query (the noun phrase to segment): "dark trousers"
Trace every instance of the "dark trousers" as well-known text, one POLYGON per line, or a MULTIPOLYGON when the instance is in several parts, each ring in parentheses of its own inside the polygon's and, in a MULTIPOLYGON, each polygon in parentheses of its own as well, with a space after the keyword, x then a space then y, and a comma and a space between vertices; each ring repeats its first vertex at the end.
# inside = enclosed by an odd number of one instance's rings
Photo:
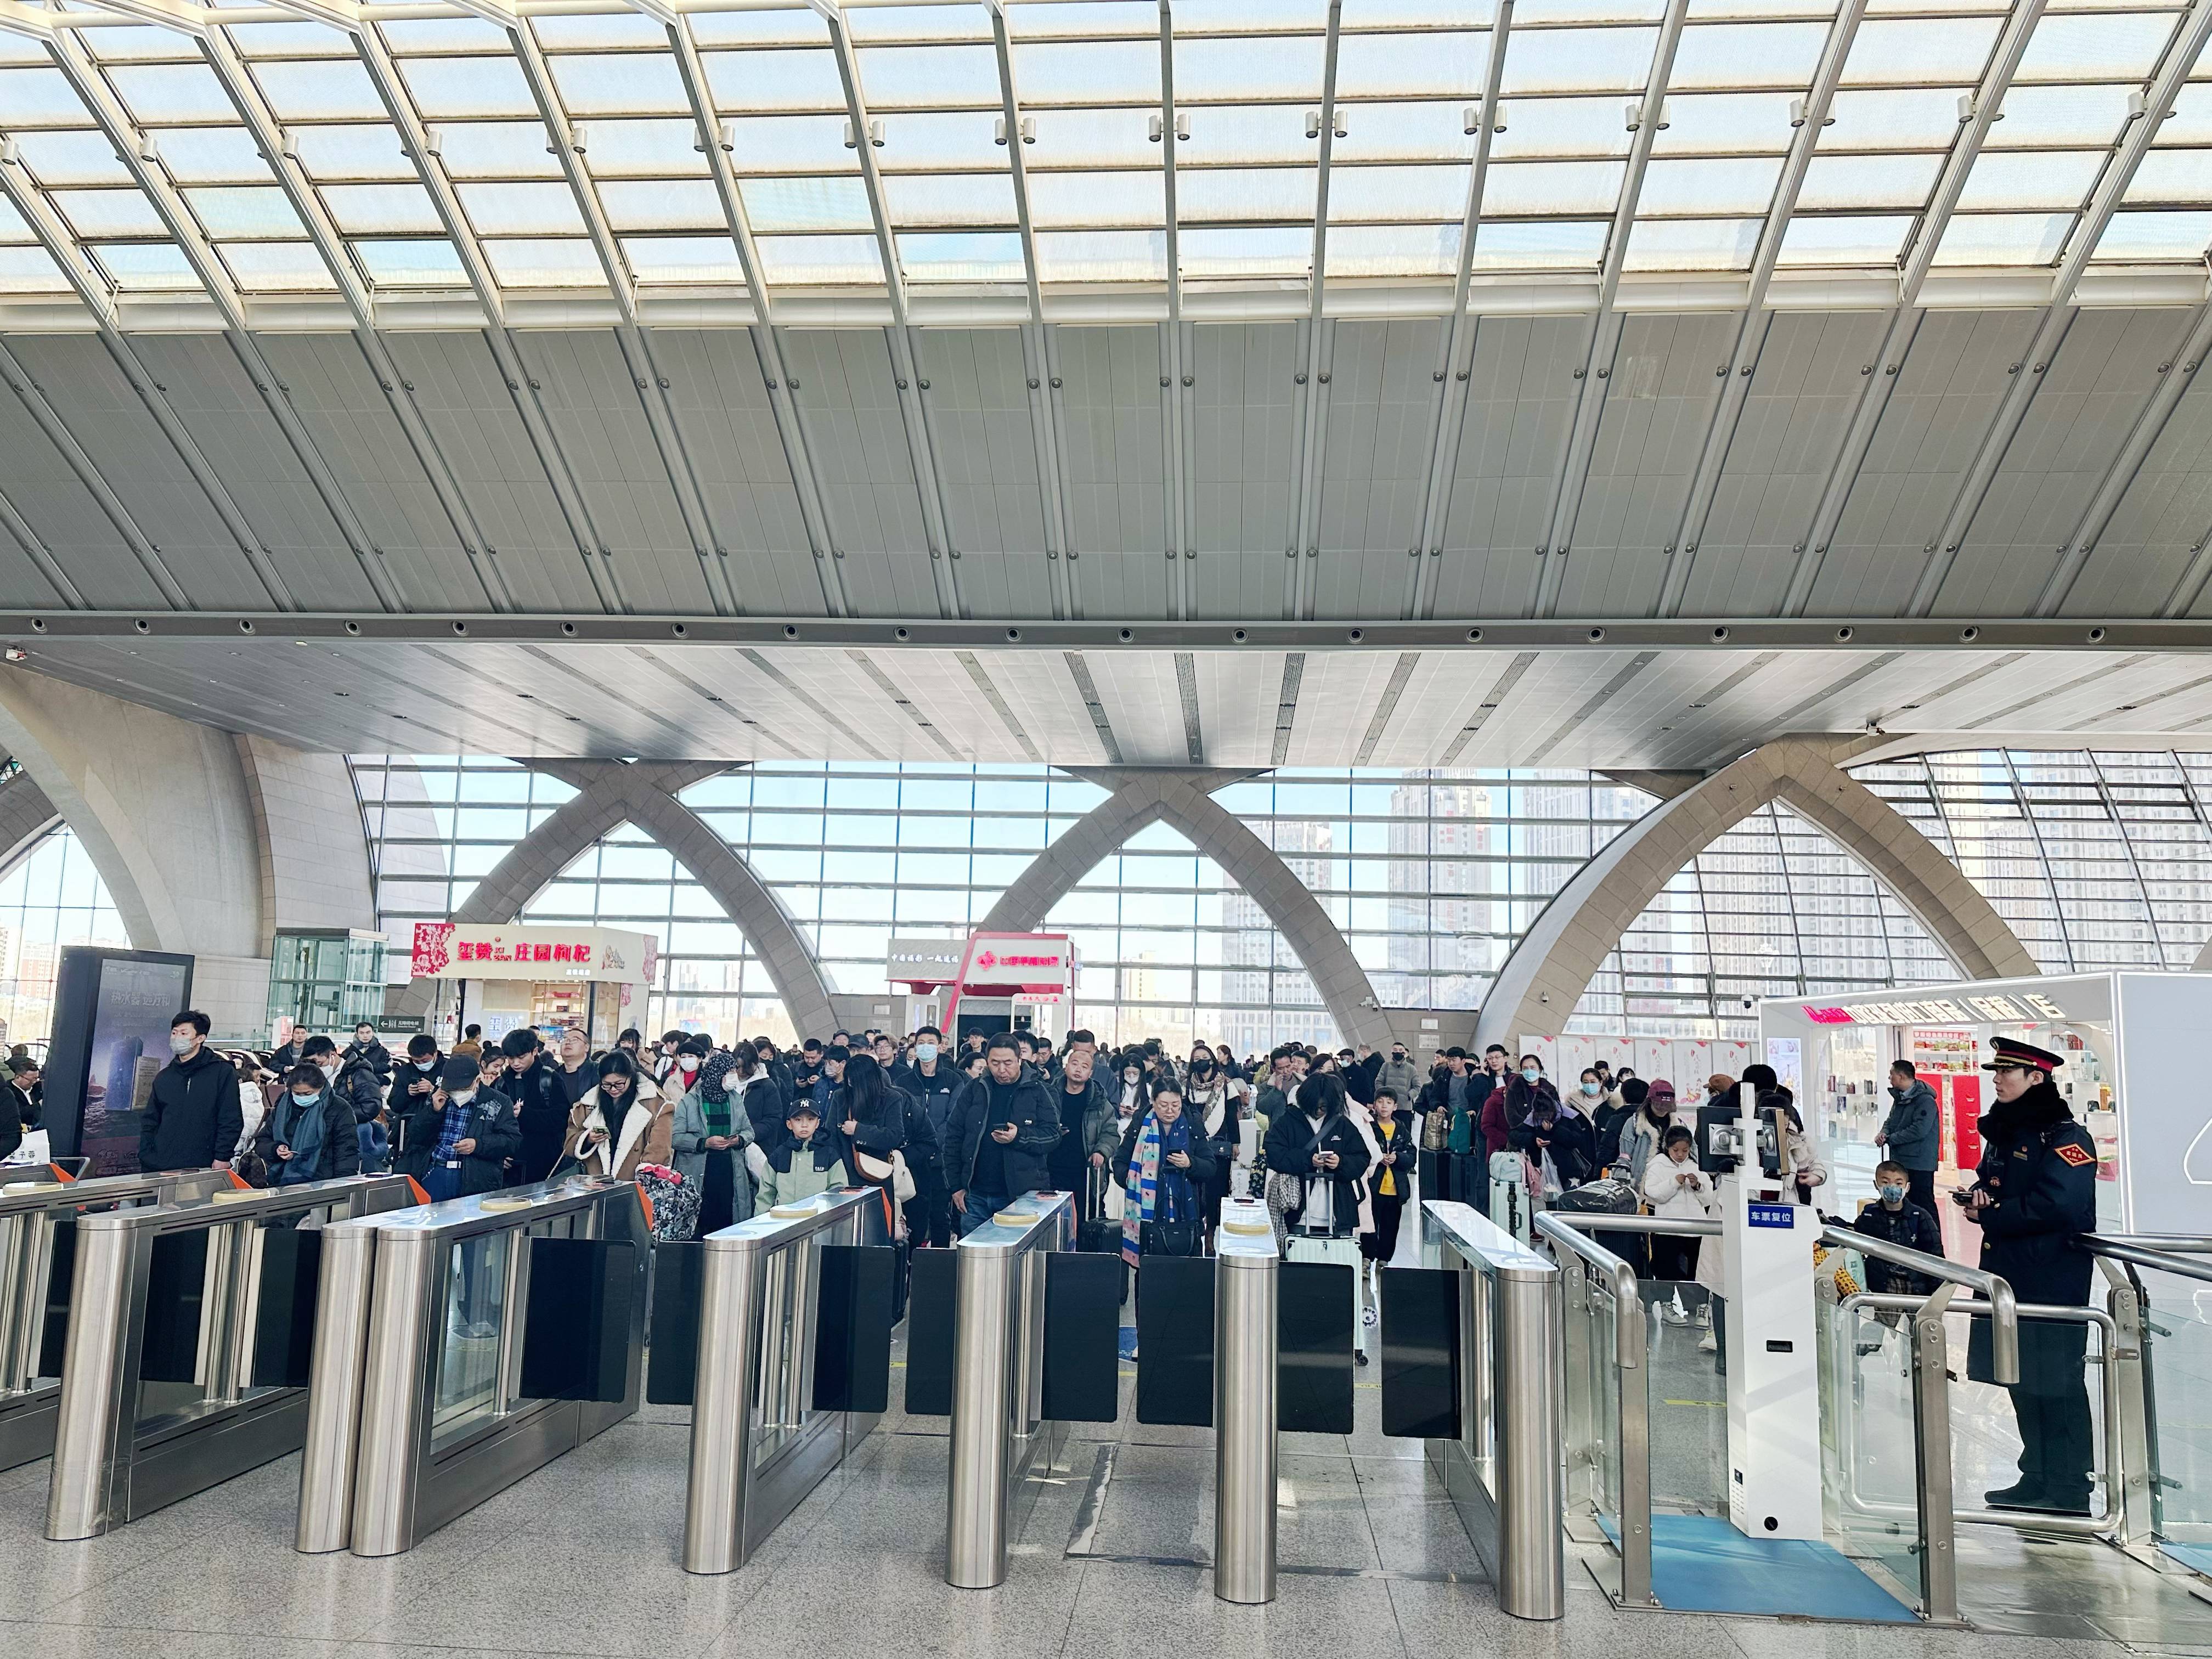
POLYGON ((911 1165, 916 1192, 903 1206, 909 1244, 913 1247, 947 1248, 952 1232, 948 1196, 938 1164, 911 1165))
POLYGON ((1937 1214, 1933 1170, 1908 1170, 1907 1201, 1918 1204, 1933 1214, 1937 1214))
POLYGON ((1650 1240, 1651 1279, 1661 1281, 1693 1281, 1702 1239, 1696 1237, 1654 1234, 1650 1240))
POLYGON ((2023 1445, 2020 1461, 2021 1484, 2037 1490, 2048 1501, 2072 1504, 2087 1500, 2093 1460, 2093 1426, 2086 1382, 2078 1377, 2053 1389, 2008 1387, 2023 1445))
POLYGON ((1370 1194, 1370 1205, 1375 1228, 1372 1232, 1361 1235, 1358 1244, 1364 1258, 1387 1265, 1395 1258, 1406 1197, 1402 1191, 1395 1194, 1370 1194))

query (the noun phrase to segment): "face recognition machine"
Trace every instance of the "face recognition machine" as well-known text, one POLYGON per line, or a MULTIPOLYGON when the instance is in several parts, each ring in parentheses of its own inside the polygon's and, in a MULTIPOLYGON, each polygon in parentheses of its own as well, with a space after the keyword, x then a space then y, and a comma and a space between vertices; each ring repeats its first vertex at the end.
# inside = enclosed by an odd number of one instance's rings
POLYGON ((1700 1164, 1715 1179, 1723 1227, 1728 1398, 1729 1520, 1747 1536, 1802 1540, 1821 1538, 1821 1470, 1813 1258, 1822 1225, 1813 1206, 1800 1204, 1790 1162, 1788 1115, 1778 1107, 1759 1110, 1755 1085, 1747 1083, 1698 1113, 1698 1150, 1700 1164))

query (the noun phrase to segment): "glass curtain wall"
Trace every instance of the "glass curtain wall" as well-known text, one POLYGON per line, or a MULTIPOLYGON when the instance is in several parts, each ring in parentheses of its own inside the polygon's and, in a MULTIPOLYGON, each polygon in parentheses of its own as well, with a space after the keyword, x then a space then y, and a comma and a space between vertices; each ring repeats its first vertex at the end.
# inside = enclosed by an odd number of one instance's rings
POLYGON ((40 1054, 52 1026, 54 993, 60 950, 70 945, 127 949, 131 941, 86 849, 69 829, 58 825, 39 839, 0 878, 0 1021, 5 1021, 0 1047, 22 1042, 40 1054))
POLYGON ((2166 752, 1984 750, 1917 757, 1853 769, 1854 775, 1911 822, 1969 877, 2048 972, 2135 968, 2186 971, 2212 933, 2212 757, 2166 752))
MULTIPOLYGON (((1535 916, 1578 867, 1654 804, 1649 796, 1587 772, 1290 770, 1226 787, 1214 797, 1286 861, 1343 933, 1384 1006, 1474 1010, 1535 916)), ((682 797, 778 896, 838 994, 881 997, 893 935, 957 937, 978 926, 1030 862, 1106 797, 1099 787, 1036 766, 776 763, 736 769, 694 785, 682 797)), ((1784 809, 1758 812, 1686 868, 1630 930, 1576 1012, 1574 1029, 1650 1036, 1728 1036, 1748 1029, 1745 999, 1938 979, 1951 972, 1936 949, 1861 866, 1784 809)), ((1079 878, 1042 924, 1074 937, 1084 961, 1073 1018, 1110 1040, 1207 1038, 1255 1050, 1289 1038, 1334 1042, 1339 1035, 1308 974, 1259 905, 1218 865, 1166 824, 1154 823, 1079 878)), ((686 868, 627 825, 592 847, 526 907, 528 920, 594 921, 655 933, 664 955, 649 1018, 660 1025, 796 1036, 751 946, 686 868)), ((386 927, 448 914, 507 850, 574 792, 505 760, 368 757, 356 763, 386 927)))

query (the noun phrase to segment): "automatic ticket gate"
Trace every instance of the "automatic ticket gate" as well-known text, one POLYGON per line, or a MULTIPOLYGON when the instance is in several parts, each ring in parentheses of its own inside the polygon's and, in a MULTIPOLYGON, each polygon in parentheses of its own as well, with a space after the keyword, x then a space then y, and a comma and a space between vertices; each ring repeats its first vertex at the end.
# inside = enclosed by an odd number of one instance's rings
MULTIPOLYGON (((1113 1255, 1073 1254, 1073 1196, 1026 1194, 950 1250, 915 1258, 906 1410, 951 1418, 945 1578, 957 1589, 1000 1584, 1039 1470, 1054 1471, 1066 1423, 1117 1419, 1120 1266, 1113 1255)), ((1538 1620, 1562 1617, 1565 1591, 1555 1360, 1560 1308, 1557 1268, 1464 1205, 1423 1205, 1423 1267, 1384 1270, 1380 1363, 1383 1433, 1423 1440, 1508 1613, 1538 1620)), ((1281 1261, 1264 1206, 1235 1200, 1224 1206, 1213 1258, 1146 1257, 1139 1269, 1136 1420, 1215 1429, 1214 1592, 1224 1601, 1266 1603, 1276 1594, 1278 1436, 1286 1431, 1347 1434, 1353 1430, 1353 1269, 1339 1263, 1281 1261)))
POLYGON ((57 1165, 9 1166, 0 1184, 0 1471, 51 1455, 73 1293, 77 1223, 82 1216, 108 1208, 144 1207, 232 1189, 234 1184, 227 1172, 210 1170, 71 1179, 57 1165))
POLYGON ((308 1353, 328 1224, 411 1203, 417 1188, 404 1176, 350 1177, 272 1189, 238 1189, 76 1216, 71 1302, 57 1403, 46 1536, 58 1540, 88 1539, 299 1449, 307 1419, 308 1353))
POLYGON ((744 1564, 783 1519, 865 1440, 887 1407, 896 1263, 881 1188, 834 1191, 767 1212, 689 1245, 661 1245, 656 1267, 653 1400, 694 1407, 682 1565, 693 1574, 729 1573, 744 1564), (679 1370, 696 1338, 696 1357, 688 1376, 679 1370))
POLYGON ((641 1394, 649 1237, 635 1184, 602 1177, 580 1178, 423 1206, 328 1229, 313 1344, 312 1417, 307 1427, 296 1549, 372 1556, 394 1555, 635 1411, 641 1394))

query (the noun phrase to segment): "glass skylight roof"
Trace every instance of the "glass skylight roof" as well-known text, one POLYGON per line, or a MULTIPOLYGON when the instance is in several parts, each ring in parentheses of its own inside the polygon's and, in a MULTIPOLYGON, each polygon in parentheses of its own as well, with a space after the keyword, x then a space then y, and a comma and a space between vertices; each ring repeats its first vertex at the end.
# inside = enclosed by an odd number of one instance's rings
POLYGON ((281 3, 217 9, 209 39, 78 0, 32 23, 0 21, 0 294, 66 293, 73 269, 114 294, 228 283, 240 295, 454 289, 729 292, 768 291, 884 289, 888 257, 905 286, 1003 290, 1164 283, 1172 260, 1187 283, 1224 284, 1326 281, 1417 283, 1595 276, 1630 191, 1624 270, 1635 276, 1751 272, 1777 209, 1790 220, 1771 256, 1784 271, 1885 272, 1930 247, 1936 270, 2051 267, 2074 246, 2136 120, 2158 125, 2109 213, 2087 221, 2094 263, 2201 265, 2212 231, 2212 56, 2194 64, 2169 116, 2132 109, 2183 39, 2171 0, 2052 0, 2030 33, 1996 120, 1974 153, 1966 116, 2009 15, 2000 0, 1871 0, 1848 43, 1827 121, 1808 134, 1796 125, 1838 26, 1834 0, 1672 0, 1679 30, 1649 164, 1639 167, 1631 125, 1670 23, 1668 0, 1520 0, 1504 29, 1490 0, 1346 0, 1334 39, 1322 0, 1176 0, 1165 42, 1158 0, 1006 0, 1003 25, 978 1, 768 9, 681 0, 675 31, 618 0, 500 23, 427 3, 345 32, 281 3), (1501 53, 1487 165, 1476 179, 1476 111, 1501 53), (1948 216, 1930 213, 1954 155, 1965 179, 1948 216), (1793 143, 1811 146, 1801 186, 1784 200, 1793 143), (734 223, 715 172, 726 159, 743 222, 734 223))

